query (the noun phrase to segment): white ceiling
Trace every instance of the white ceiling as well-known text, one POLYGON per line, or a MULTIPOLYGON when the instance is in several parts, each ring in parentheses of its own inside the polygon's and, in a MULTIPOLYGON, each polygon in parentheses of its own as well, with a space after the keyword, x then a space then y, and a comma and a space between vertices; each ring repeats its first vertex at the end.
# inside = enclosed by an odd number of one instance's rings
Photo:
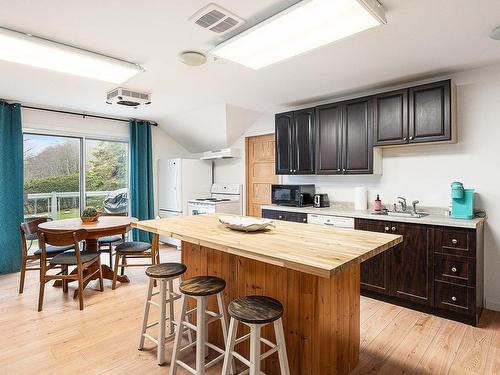
MULTIPOLYGON (((188 21, 188 17, 212 0, 167 1, 163 0, 133 1, 129 0, 70 0, 33 1, 25 0, 0 0, 0 25, 115 56, 142 64, 147 71, 126 82, 123 86, 152 93, 153 105, 135 110, 105 105, 104 94, 114 85, 0 61, 0 97, 40 105, 112 115, 143 118, 158 121, 163 128, 194 153, 205 147, 221 147, 227 142, 227 132, 214 127, 213 106, 226 103, 249 110, 252 115, 276 110, 286 106, 345 94, 366 88, 500 62, 500 42, 488 38, 489 32, 500 23, 500 0, 383 0, 388 24, 269 67, 256 71, 228 62, 211 62, 199 67, 188 67, 178 62, 178 52, 192 49, 206 52, 216 41, 213 34, 188 21), (208 120, 176 127, 176 120, 193 111, 205 115, 208 120), (178 132, 183 126, 204 127, 204 132, 178 132), (221 135, 207 144, 201 137, 208 132, 221 135)), ((217 3, 253 23, 291 4, 296 0, 216 0, 217 3)))

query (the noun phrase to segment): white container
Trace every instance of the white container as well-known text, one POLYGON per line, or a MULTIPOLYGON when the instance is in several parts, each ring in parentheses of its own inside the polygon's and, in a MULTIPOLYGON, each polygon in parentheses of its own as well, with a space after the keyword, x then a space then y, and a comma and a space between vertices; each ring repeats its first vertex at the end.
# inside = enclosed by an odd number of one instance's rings
POLYGON ((354 206, 355 210, 367 210, 367 189, 363 187, 356 187, 355 190, 355 195, 354 206))

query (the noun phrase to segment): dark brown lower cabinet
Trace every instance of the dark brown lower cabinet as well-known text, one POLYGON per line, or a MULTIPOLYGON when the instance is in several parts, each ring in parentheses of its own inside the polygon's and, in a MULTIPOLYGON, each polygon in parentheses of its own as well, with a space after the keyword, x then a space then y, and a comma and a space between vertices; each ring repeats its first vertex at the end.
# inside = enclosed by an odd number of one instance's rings
POLYGON ((361 288, 362 294, 414 309, 431 313, 477 326, 482 311, 484 298, 483 229, 482 225, 476 229, 449 228, 417 224, 399 223, 376 220, 355 219, 355 229, 399 234, 403 236, 403 243, 361 264, 361 288))

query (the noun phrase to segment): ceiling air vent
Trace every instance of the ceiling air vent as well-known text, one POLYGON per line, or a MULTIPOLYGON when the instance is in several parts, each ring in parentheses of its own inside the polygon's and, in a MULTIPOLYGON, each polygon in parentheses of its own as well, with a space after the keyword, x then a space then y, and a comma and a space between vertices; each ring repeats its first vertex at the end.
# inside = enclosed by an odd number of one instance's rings
POLYGON ((214 3, 210 3, 190 17, 189 20, 204 28, 219 34, 227 32, 245 23, 243 19, 214 3))

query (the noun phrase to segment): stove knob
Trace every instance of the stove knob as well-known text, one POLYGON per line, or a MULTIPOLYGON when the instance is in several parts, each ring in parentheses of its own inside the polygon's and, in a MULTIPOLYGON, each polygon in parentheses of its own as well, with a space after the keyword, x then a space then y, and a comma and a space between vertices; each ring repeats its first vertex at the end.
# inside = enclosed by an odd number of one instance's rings
POLYGON ((453 297, 452 295, 451 300, 455 302, 457 301, 457 298, 454 296, 453 297))

